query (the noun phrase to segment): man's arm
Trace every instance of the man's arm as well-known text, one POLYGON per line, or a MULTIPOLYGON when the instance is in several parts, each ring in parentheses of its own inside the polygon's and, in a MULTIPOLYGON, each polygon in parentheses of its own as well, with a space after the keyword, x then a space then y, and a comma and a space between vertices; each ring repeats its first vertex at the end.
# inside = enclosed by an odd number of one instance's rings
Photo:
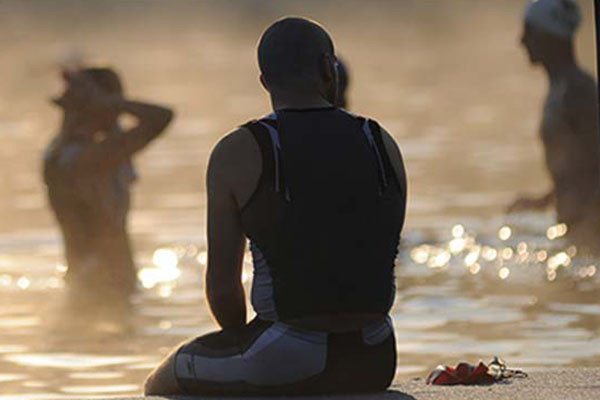
POLYGON ((507 207, 507 212, 510 213, 522 211, 533 210, 542 210, 550 206, 555 200, 555 191, 556 190, 552 189, 544 195, 537 197, 530 197, 522 196, 516 199, 512 204, 507 207))
POLYGON ((261 167, 260 151, 251 134, 244 129, 238 129, 228 135, 216 145, 211 155, 207 173, 208 218, 208 263, 206 275, 206 288, 208 303, 215 318, 222 328, 241 326, 246 323, 246 308, 244 291, 241 280, 243 258, 245 247, 245 237, 241 224, 240 210, 250 197, 259 179, 261 167))

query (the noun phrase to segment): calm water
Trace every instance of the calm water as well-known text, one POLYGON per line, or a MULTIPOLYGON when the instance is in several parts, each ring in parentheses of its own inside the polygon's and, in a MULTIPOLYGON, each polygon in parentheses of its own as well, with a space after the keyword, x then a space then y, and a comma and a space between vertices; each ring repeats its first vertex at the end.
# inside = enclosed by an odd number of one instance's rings
MULTIPOLYGON (((0 399, 114 395, 139 393, 142 379, 170 347, 190 336, 215 329, 204 300, 202 277, 205 264, 204 174, 208 152, 217 139, 233 127, 268 111, 268 102, 258 83, 253 49, 262 28, 278 15, 299 14, 315 17, 329 28, 352 71, 351 109, 378 118, 396 138, 403 150, 410 178, 409 216, 397 268, 398 292, 393 314, 397 330, 399 365, 397 379, 424 375, 437 364, 502 356, 509 364, 527 369, 600 364, 600 265, 582 256, 561 238, 563 226, 554 226, 552 214, 503 215, 503 208, 519 193, 541 193, 549 187, 535 131, 546 83, 541 72, 530 68, 518 44, 522 1, 394 1, 102 2, 0 2, 0 41, 3 57, 0 67, 0 336, 0 399), (58 125, 59 115, 45 100, 61 88, 56 76, 56 63, 79 53, 93 61, 112 63, 123 73, 128 92, 135 97, 165 102, 177 108, 178 119, 165 137, 136 160, 142 177, 135 190, 135 208, 131 220, 141 286, 130 307, 110 303, 109 298, 92 301, 70 293, 63 287, 60 239, 45 205, 44 190, 39 180, 40 154, 58 125)), ((587 18, 579 38, 578 50, 582 63, 591 70, 594 57, 590 0, 582 1, 587 18)), ((249 285, 252 273, 248 263, 244 278, 249 285)))

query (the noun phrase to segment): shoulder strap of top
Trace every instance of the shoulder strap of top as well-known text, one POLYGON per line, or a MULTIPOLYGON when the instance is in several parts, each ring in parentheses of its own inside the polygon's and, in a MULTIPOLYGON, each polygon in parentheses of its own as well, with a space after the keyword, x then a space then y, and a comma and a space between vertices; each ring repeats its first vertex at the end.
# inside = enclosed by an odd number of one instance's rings
POLYGON ((241 126, 250 130, 260 148, 263 164, 259 185, 265 185, 278 193, 283 193, 287 201, 290 201, 290 192, 283 177, 282 159, 281 146, 276 114, 272 114, 259 120, 253 120, 241 126))
POLYGON ((380 196, 386 190, 389 184, 388 178, 392 176, 387 169, 385 160, 386 160, 387 153, 384 147, 382 147, 381 136, 379 125, 364 117, 356 116, 361 126, 361 129, 373 153, 377 165, 379 180, 379 190, 380 196))
POLYGON ((262 163, 260 178, 253 193, 246 203, 246 205, 250 204, 255 195, 261 187, 265 186, 268 187, 272 185, 274 173, 273 148, 271 140, 265 127, 256 120, 252 120, 241 126, 241 127, 249 130, 253 136, 260 150, 262 163))
POLYGON ((390 156, 384 144, 382 135, 381 128, 377 121, 369 119, 368 124, 381 157, 386 178, 386 185, 389 185, 391 179, 396 183, 399 190, 403 190, 403 184, 397 174, 395 169, 391 163, 390 156))

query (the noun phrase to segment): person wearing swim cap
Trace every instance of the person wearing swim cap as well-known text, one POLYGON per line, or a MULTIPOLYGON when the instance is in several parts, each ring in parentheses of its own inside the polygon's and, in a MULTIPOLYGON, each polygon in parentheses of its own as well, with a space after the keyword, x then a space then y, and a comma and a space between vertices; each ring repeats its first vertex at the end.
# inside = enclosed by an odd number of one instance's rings
POLYGON ((521 41, 533 65, 540 65, 545 70, 549 83, 549 90, 544 105, 540 131, 547 166, 553 186, 546 195, 536 198, 520 198, 509 207, 509 211, 544 208, 554 203, 558 221, 567 224, 572 237, 593 247, 598 239, 600 175, 600 144, 597 119, 597 95, 596 84, 591 76, 579 67, 575 56, 574 37, 581 21, 581 13, 577 3, 572 0, 539 0, 528 3, 524 18, 524 29, 521 41))
POLYGON ((109 299, 115 294, 128 296, 135 287, 136 273, 127 228, 127 217, 130 206, 130 186, 137 177, 131 159, 138 152, 162 133, 171 121, 173 114, 168 108, 125 99, 120 78, 113 69, 102 67, 82 68, 63 70, 62 77, 65 84, 64 94, 52 101, 63 111, 63 120, 59 131, 47 148, 44 157, 44 180, 50 205, 60 228, 63 238, 65 256, 68 269, 65 278, 72 288, 84 289, 76 292, 86 294, 97 293, 109 299), (129 114, 138 121, 132 128, 123 129, 118 121, 121 114, 129 114))
POLYGON ((224 137, 212 151, 207 172, 208 220, 208 262, 206 274, 206 299, 221 330, 191 340, 177 347, 145 381, 146 395, 289 395, 384 391, 393 380, 396 364, 394 329, 388 314, 395 295, 394 267, 406 206, 406 179, 401 154, 394 140, 375 120, 351 114, 338 107, 338 67, 332 39, 321 25, 303 18, 284 18, 271 25, 263 34, 257 47, 261 83, 269 94, 274 112, 245 124, 224 137), (251 301, 256 317, 248 324, 245 296, 241 280, 242 262, 248 238, 254 266, 251 301))

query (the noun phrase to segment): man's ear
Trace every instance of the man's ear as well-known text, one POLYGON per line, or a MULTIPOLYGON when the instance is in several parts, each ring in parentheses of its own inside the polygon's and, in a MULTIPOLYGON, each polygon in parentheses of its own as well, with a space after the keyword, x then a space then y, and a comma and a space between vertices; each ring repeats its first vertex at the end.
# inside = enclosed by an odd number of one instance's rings
POLYGON ((337 66, 337 58, 332 54, 323 54, 320 63, 320 77, 322 85, 320 91, 323 98, 332 104, 337 104, 338 100, 338 88, 339 84, 337 66))
POLYGON ((265 78, 264 75, 261 74, 259 78, 260 82, 264 89, 268 92, 270 92, 270 90, 265 78))
POLYGON ((330 54, 323 54, 321 61, 320 70, 322 77, 323 81, 327 84, 337 84, 337 69, 336 67, 337 61, 334 55, 330 54))

